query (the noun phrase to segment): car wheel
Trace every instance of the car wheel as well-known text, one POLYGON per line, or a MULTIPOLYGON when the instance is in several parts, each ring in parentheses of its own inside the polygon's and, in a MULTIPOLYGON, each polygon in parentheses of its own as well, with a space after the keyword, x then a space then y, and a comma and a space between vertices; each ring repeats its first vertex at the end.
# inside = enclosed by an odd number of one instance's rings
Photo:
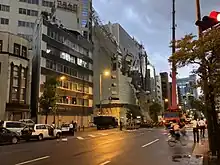
POLYGON ((18 142, 18 138, 17 137, 13 137, 12 140, 12 144, 17 144, 18 142))
POLYGON ((58 139, 61 137, 61 133, 57 133, 56 135, 56 139, 57 137, 58 139))
POLYGON ((41 133, 38 137, 38 140, 41 141, 43 140, 43 135, 41 133))

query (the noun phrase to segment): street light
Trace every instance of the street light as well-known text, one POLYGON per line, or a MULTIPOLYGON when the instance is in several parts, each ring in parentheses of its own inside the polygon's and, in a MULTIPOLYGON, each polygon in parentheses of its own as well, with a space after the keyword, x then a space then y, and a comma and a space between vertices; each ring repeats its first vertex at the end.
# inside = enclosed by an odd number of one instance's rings
POLYGON ((99 95, 100 99, 100 112, 101 110, 102 96, 102 80, 103 76, 107 77, 111 75, 109 74, 111 74, 109 70, 104 70, 104 71, 100 73, 100 85, 99 83, 100 87, 100 91, 99 95))
POLYGON ((66 77, 65 76, 61 76, 60 79, 61 81, 62 79, 62 81, 66 79, 66 77))
POLYGON ((168 99, 163 100, 167 103, 168 101, 168 99))

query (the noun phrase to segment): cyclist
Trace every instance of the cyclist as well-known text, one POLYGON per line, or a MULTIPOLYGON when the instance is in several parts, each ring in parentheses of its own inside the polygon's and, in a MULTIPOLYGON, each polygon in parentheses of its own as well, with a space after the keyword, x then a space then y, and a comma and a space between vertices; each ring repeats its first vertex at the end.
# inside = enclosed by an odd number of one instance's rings
POLYGON ((180 125, 175 121, 177 120, 173 120, 173 123, 171 124, 171 128, 170 132, 172 136, 174 136, 176 140, 179 140, 180 136, 180 125))

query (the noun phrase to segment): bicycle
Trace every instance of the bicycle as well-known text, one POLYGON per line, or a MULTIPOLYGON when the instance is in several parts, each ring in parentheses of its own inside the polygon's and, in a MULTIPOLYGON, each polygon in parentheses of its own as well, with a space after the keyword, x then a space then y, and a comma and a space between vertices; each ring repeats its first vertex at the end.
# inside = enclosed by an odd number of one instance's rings
POLYGON ((180 136, 177 140, 177 137, 175 135, 171 135, 171 133, 169 133, 168 136, 169 140, 168 138, 168 144, 170 147, 174 147, 179 141, 182 146, 186 146, 188 142, 188 137, 186 133, 182 134, 182 132, 180 136))

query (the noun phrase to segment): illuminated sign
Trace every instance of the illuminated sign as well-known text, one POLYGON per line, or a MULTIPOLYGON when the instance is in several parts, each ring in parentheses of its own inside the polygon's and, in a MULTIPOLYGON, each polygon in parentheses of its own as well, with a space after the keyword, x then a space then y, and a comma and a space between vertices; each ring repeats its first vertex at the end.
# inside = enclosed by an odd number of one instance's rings
POLYGON ((74 12, 77 12, 78 5, 77 4, 73 4, 68 2, 69 3, 65 2, 59 1, 58 0, 57 7, 60 8, 74 12))

